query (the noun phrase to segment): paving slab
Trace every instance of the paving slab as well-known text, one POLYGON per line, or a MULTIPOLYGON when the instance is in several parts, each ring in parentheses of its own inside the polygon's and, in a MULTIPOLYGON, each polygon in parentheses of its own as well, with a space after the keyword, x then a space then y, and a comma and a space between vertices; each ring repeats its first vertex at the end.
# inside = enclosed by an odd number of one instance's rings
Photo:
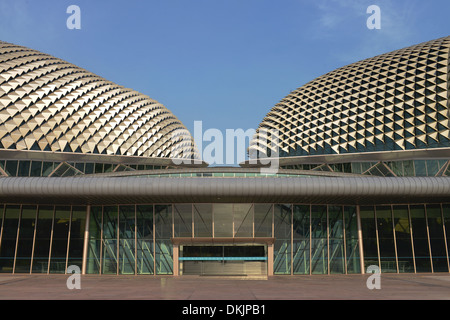
POLYGON ((81 275, 79 279, 80 289, 69 289, 67 285, 70 275, 10 275, 2 274, 0 278, 0 300, 450 300, 450 274, 381 274, 379 280, 380 288, 368 289, 367 284, 370 275, 313 275, 291 276, 276 276, 265 278, 246 279, 241 277, 237 277, 157 276, 140 276, 81 275))

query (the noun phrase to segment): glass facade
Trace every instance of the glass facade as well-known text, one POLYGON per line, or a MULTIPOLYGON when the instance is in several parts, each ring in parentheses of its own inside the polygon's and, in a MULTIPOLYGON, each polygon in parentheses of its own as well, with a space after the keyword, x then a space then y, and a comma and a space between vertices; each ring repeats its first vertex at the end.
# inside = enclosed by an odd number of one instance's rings
POLYGON ((54 162, 35 160, 0 160, 0 176, 4 175, 8 176, 17 177, 60 177, 73 176, 87 174, 93 174, 124 171, 147 170, 167 169, 167 166, 145 165, 133 165, 108 163, 74 162, 64 162, 58 161, 54 162))
POLYGON ((392 177, 421 176, 428 176, 432 177, 437 176, 450 176, 450 171, 448 170, 450 163, 450 161, 445 159, 430 159, 428 160, 413 160, 391 161, 354 162, 350 163, 317 164, 303 164, 282 166, 281 169, 295 169, 300 170, 323 171, 348 173, 379 176, 392 177))
POLYGON ((82 268, 83 248, 86 219, 86 206, 61 206, 15 205, 7 205, 0 205, 1 218, 0 257, 0 273, 65 273, 68 265, 76 265, 82 268))
POLYGON ((371 206, 298 204, 229 203, 190 203, 186 204, 161 204, 70 206, 0 204, 0 273, 65 273, 69 265, 83 266, 83 256, 85 260, 84 268, 87 274, 129 274, 166 275, 174 274, 174 238, 201 239, 227 238, 258 243, 258 238, 273 239, 272 250, 273 274, 279 275, 322 274, 350 274, 361 273, 361 257, 365 269, 371 265, 377 265, 385 273, 449 272, 449 244, 450 204, 379 205, 371 206), (85 231, 90 235, 85 246, 85 231), (84 229, 88 218, 88 230, 84 229))
POLYGON ((378 265, 382 272, 408 273, 417 272, 449 272, 448 245, 448 236, 446 232, 446 222, 450 213, 448 204, 416 204, 412 205, 396 205, 361 207, 360 211, 362 231, 365 268, 371 265, 378 265))

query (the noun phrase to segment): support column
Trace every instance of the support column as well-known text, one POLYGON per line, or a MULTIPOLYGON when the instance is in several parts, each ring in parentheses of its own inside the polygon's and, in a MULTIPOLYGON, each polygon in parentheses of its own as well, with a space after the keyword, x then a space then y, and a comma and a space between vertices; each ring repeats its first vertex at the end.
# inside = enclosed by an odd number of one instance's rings
POLYGON ((173 275, 175 276, 179 276, 179 246, 178 244, 174 244, 173 247, 173 275))
POLYGON ((273 243, 267 245, 267 252, 268 256, 267 263, 267 275, 269 276, 273 276, 273 252, 274 254, 273 247, 273 243))
POLYGON ((361 274, 365 274, 364 265, 364 259, 363 242, 362 231, 361 222, 360 211, 360 207, 358 204, 356 207, 357 220, 358 238, 359 247, 360 263, 361 274))
POLYGON ((86 219, 84 237, 83 255, 82 266, 82 273, 83 275, 86 274, 87 260, 88 249, 89 239, 89 235, 90 215, 90 211, 91 207, 89 204, 86 209, 86 219))

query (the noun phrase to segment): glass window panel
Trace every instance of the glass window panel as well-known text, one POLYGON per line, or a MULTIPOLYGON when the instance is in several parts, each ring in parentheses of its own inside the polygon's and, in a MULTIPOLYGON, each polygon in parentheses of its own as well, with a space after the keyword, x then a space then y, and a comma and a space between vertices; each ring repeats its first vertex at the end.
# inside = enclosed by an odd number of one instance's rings
POLYGON ((414 168, 414 164, 413 160, 408 160, 410 161, 403 161, 404 175, 405 176, 415 176, 414 168))
POLYGON ((360 215, 362 232, 363 240, 364 262, 364 267, 366 270, 368 266, 373 265, 379 266, 378 255, 378 251, 376 235, 376 229, 374 211, 374 207, 370 206, 360 206, 360 215))
POLYGON ((85 166, 85 174, 90 174, 94 173, 94 164, 92 163, 86 163, 85 166))
POLYGON ((329 255, 330 273, 345 273, 345 261, 344 238, 344 229, 343 210, 343 206, 328 206, 328 212, 329 240, 329 255))
POLYGON ((102 274, 117 274, 117 253, 118 249, 117 245, 118 213, 118 206, 103 206, 103 231, 102 254, 102 274))
POLYGON ((440 169, 439 164, 437 160, 426 160, 427 170, 427 171, 428 176, 435 176, 439 170, 440 169))
POLYGON ((320 206, 313 205, 311 208, 311 274, 324 274, 328 273, 328 259, 327 236, 327 206, 320 206))
POLYGON ((18 176, 24 177, 28 177, 30 172, 30 161, 19 161, 18 176))
POLYGON ((36 228, 36 236, 34 250, 32 269, 32 273, 46 273, 48 272, 51 234, 52 230, 54 207, 52 206, 39 206, 38 211, 38 216, 36 228))
POLYGON ((293 274, 309 274, 310 270, 310 242, 309 237, 301 240, 294 239, 293 244, 293 274))
POLYGON ((115 239, 103 239, 102 246, 103 251, 102 256, 102 273, 105 274, 117 274, 117 240, 115 239))
POLYGON ((136 246, 137 254, 137 258, 136 262, 137 266, 137 274, 154 274, 154 253, 153 230, 153 205, 139 205, 136 207, 137 211, 137 241, 136 246))
POLYGON ((234 232, 235 237, 253 237, 253 204, 234 204, 233 207, 234 232))
POLYGON ((396 240, 398 260, 398 269, 400 273, 414 272, 414 265, 412 249, 411 231, 408 211, 408 207, 405 205, 401 206, 393 206, 394 226, 396 240))
POLYGON ((6 205, 5 208, 2 237, 1 241, 0 252, 0 273, 12 273, 13 271, 17 234, 19 220, 20 210, 20 205, 6 205))
POLYGON ((86 273, 89 274, 99 274, 100 272, 100 267, 101 245, 101 239, 89 239, 89 243, 86 265, 86 273))
POLYGON ((140 239, 153 240, 153 206, 151 205, 138 205, 137 208, 137 238, 140 239))
POLYGON ((172 244, 170 240, 157 240, 155 248, 156 250, 155 254, 156 274, 173 274, 173 259, 172 244))
POLYGON ((89 245, 86 264, 86 274, 100 274, 101 243, 101 238, 102 216, 102 206, 91 206, 90 210, 89 229, 89 245))
POLYGON ((447 247, 447 251, 449 255, 450 253, 450 204, 442 204, 443 213, 445 229, 446 239, 447 247))
POLYGON ((272 237, 272 228, 273 208, 273 204, 254 204, 254 237, 272 237))
POLYGON ((426 161, 424 160, 415 160, 414 163, 415 172, 415 176, 427 176, 426 167, 426 161))
POLYGON ((66 267, 67 248, 70 217, 70 207, 60 206, 55 207, 55 215, 53 227, 53 238, 51 250, 50 273, 65 273, 66 267))
POLYGON ((172 274, 173 260, 172 244, 170 239, 172 236, 172 205, 155 205, 155 234, 156 238, 155 247, 155 254, 156 274, 172 274))
POLYGON ((31 263, 31 258, 33 245, 34 231, 35 227, 37 206, 29 206, 27 205, 22 207, 21 219, 20 220, 19 235, 16 258, 15 268, 14 273, 30 273, 31 263))
POLYGON ((413 236, 413 241, 415 257, 416 269, 417 272, 431 272, 431 265, 429 248, 425 216, 425 209, 423 205, 411 205, 410 208, 410 212, 412 228, 413 236))
POLYGON ((219 204, 217 203, 213 205, 214 229, 214 237, 233 237, 233 204, 219 204))
POLYGON ((448 272, 448 265, 446 249, 445 245, 444 232, 444 228, 440 204, 430 204, 426 205, 429 233, 433 267, 433 272, 448 272))
POLYGON ((310 270, 310 205, 293 205, 293 239, 294 237, 293 246, 293 274, 309 274, 310 270))
POLYGON ((49 176, 49 174, 53 171, 54 167, 53 162, 43 162, 42 167, 42 176, 44 177, 49 176))
POLYGON ((18 162, 17 160, 8 160, 6 161, 5 170, 9 177, 10 176, 17 176, 18 162))
POLYGON ((170 239, 172 236, 172 205, 155 205, 155 233, 156 239, 170 239))
POLYGON ((135 220, 135 206, 120 206, 119 209, 119 274, 135 274, 135 229, 136 225, 135 220))
POLYGON ((82 266, 84 236, 86 220, 86 207, 82 206, 73 206, 72 209, 72 214, 70 226, 70 237, 68 259, 68 266, 77 265, 81 270, 82 266))
POLYGON ((154 248, 153 250, 154 244, 151 239, 149 240, 137 240, 137 274, 154 274, 154 248))
POLYGON ((344 209, 345 234, 346 246, 346 259, 347 273, 352 274, 361 272, 360 263, 359 244, 358 235, 357 220, 356 207, 352 206, 345 206, 344 209))
POLYGON ((192 237, 192 204, 174 204, 174 225, 175 237, 192 237))
POLYGON ((153 230, 153 205, 137 205, 137 239, 138 239, 136 244, 137 256, 136 265, 137 263, 137 274, 154 274, 154 253, 153 230))
POLYGON ((310 205, 293 205, 293 239, 305 239, 309 240, 310 228, 310 205))
POLYGON ((193 204, 194 222, 194 237, 212 237, 212 204, 193 204))
POLYGON ((381 267, 381 272, 390 272, 396 273, 397 269, 395 249, 393 230, 392 214, 390 206, 376 206, 377 227, 378 231, 379 244, 381 267))
POLYGON ((42 165, 42 161, 32 161, 31 167, 30 176, 35 177, 40 177, 41 175, 42 165))
POLYGON ((274 274, 291 274, 291 224, 292 212, 291 205, 287 204, 274 204, 274 235, 275 239, 274 246, 274 274))
POLYGON ((106 239, 117 239, 118 217, 118 207, 116 206, 104 206, 103 209, 103 238, 106 239))

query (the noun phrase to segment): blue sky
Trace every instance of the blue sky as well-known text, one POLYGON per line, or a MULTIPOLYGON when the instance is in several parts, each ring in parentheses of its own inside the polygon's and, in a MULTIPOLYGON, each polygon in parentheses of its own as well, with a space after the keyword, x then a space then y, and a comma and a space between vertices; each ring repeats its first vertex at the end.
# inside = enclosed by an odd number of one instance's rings
POLYGON ((426 41, 450 35, 450 1, 446 0, 303 0, 130 0, 126 1, 110 0, 70 0, 0 0, 0 40, 26 46, 61 58, 123 86, 137 90, 162 103, 178 117, 192 133, 195 120, 203 120, 203 128, 232 129, 255 129, 269 110, 289 92, 323 74, 356 61, 426 41), (81 8, 81 30, 70 30, 66 27, 67 7, 74 4, 81 8), (367 7, 374 4, 381 8, 381 30, 370 30, 366 27, 367 7))

